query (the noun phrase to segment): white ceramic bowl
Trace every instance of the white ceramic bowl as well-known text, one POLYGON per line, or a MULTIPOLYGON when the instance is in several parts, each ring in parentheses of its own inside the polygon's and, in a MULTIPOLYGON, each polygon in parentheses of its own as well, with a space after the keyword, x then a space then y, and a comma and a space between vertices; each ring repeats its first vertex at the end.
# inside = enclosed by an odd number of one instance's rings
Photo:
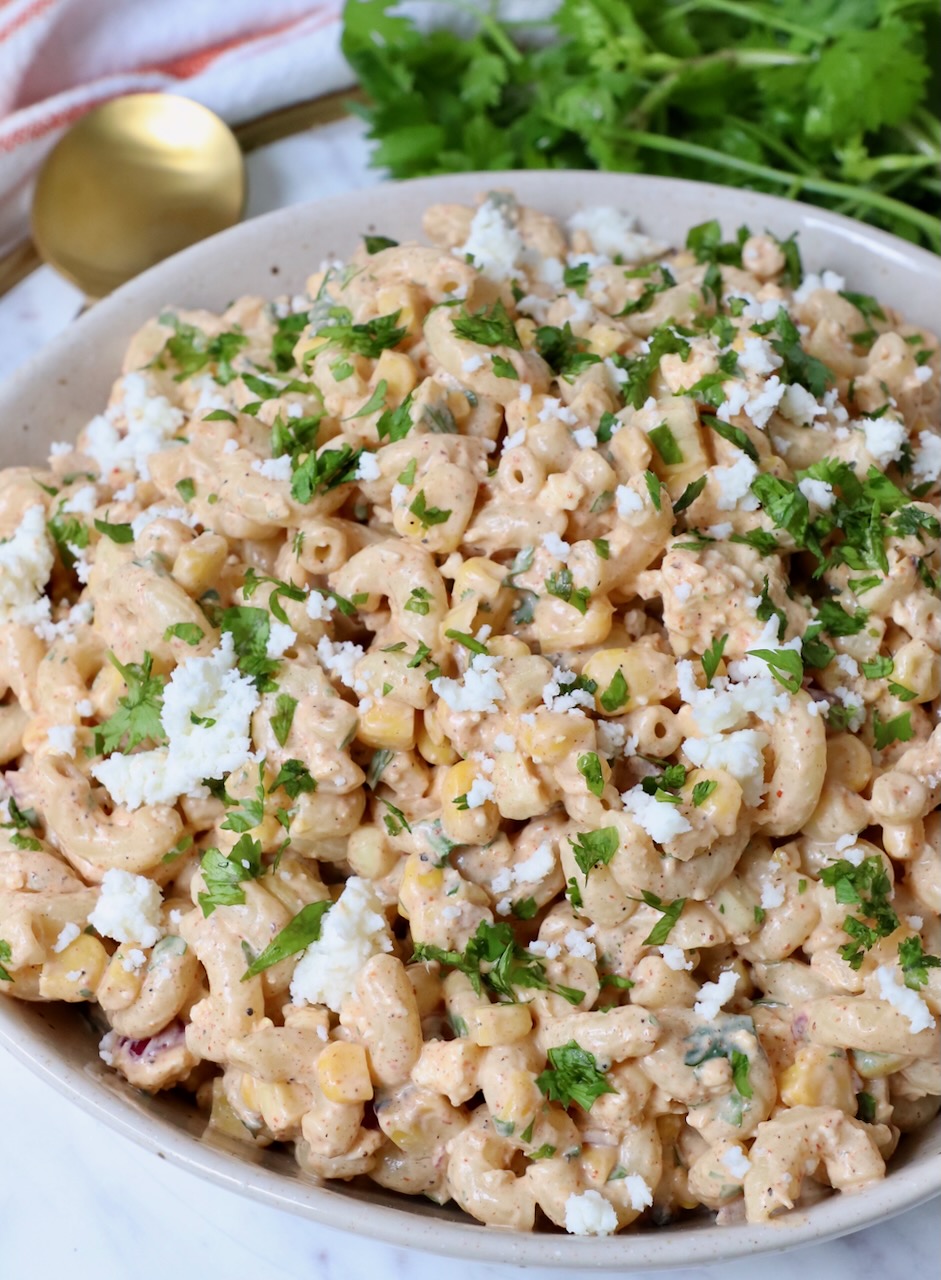
MULTIPOLYGON (((104 404, 129 338, 137 327, 167 304, 220 309, 237 294, 295 292, 326 255, 351 253, 361 232, 374 230, 401 240, 420 235, 421 213, 434 201, 470 202, 479 191, 511 187, 524 202, 564 218, 584 205, 613 205, 638 213, 644 230, 672 243, 682 243, 689 226, 718 216, 727 235, 743 223, 784 236, 798 230, 806 269, 839 271, 850 285, 903 310, 910 321, 932 325, 941 291, 941 259, 877 230, 815 208, 767 196, 686 181, 590 172, 524 172, 463 175, 388 185, 266 215, 193 247, 137 278, 83 316, 0 390, 0 465, 45 459, 50 441, 70 439, 104 404)), ((941 1121, 903 1143, 886 1180, 858 1194, 836 1195, 768 1225, 717 1227, 707 1215, 674 1227, 636 1231, 605 1239, 507 1233, 477 1225, 457 1211, 369 1186, 321 1185, 300 1173, 289 1150, 258 1151, 214 1137, 204 1140, 205 1117, 176 1094, 151 1098, 136 1092, 98 1060, 96 1035, 76 1007, 29 1004, 0 998, 0 1042, 55 1088, 107 1125, 198 1175, 312 1220, 398 1245, 480 1260, 569 1269, 636 1269, 702 1264, 791 1247, 851 1232, 919 1204, 941 1190, 941 1121)))

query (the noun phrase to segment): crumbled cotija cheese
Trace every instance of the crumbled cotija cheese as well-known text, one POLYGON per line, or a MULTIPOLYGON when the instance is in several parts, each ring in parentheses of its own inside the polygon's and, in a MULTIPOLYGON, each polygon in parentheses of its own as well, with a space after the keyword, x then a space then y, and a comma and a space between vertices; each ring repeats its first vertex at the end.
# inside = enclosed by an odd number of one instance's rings
POLYGON ((53 725, 47 729, 47 739, 50 747, 55 753, 74 758, 76 753, 76 727, 72 725, 53 725))
POLYGON ((725 970, 719 974, 716 982, 706 982, 700 987, 694 1007, 694 1013, 708 1021, 713 1021, 719 1014, 722 1008, 731 998, 738 984, 738 974, 730 970, 725 970))
POLYGON ((658 947, 659 952, 665 963, 670 969, 678 972, 692 970, 694 966, 692 960, 687 960, 684 950, 677 945, 666 943, 658 947))
POLYGON ((193 657, 176 667, 166 687, 161 721, 168 738, 168 746, 129 755, 115 754, 92 766, 91 773, 107 788, 115 802, 133 810, 144 804, 172 804, 181 794, 199 798, 207 794, 202 779, 219 778, 246 763, 251 758, 250 719, 260 700, 253 681, 238 672, 231 633, 225 632, 217 649, 206 658, 193 657), (193 723, 194 716, 213 723, 193 723))
POLYGON ((432 682, 432 689, 452 711, 461 712, 467 711, 480 713, 496 711, 496 703, 505 697, 496 668, 501 659, 487 655, 475 654, 461 680, 448 677, 436 677, 432 682))
MULTIPOLYGON (((290 456, 286 454, 279 457, 261 460, 257 459, 252 463, 252 469, 264 477, 275 481, 284 482, 290 481, 292 477, 292 464, 290 456)), ((369 480, 378 478, 378 466, 372 454, 364 451, 360 458, 357 469, 356 478, 369 480), (376 474, 370 474, 374 470, 376 474)))
POLYGON ((904 424, 886 416, 875 419, 865 418, 856 424, 864 432, 866 448, 879 466, 883 468, 900 457, 902 452, 902 446, 907 442, 907 432, 904 424))
POLYGON ((665 244, 636 231, 637 217, 610 206, 598 206, 582 210, 569 218, 568 226, 571 231, 582 230, 588 234, 595 253, 630 264, 641 263, 665 253, 665 244))
POLYGON ((625 1188, 632 1209, 638 1212, 653 1205, 653 1191, 640 1174, 628 1174, 625 1180, 625 1188))
POLYGON ((320 937, 306 948, 295 968, 290 987, 293 1004, 324 1004, 334 1012, 339 1012, 342 1002, 352 990, 360 970, 373 955, 392 951, 392 941, 381 903, 370 882, 352 875, 346 882, 340 896, 323 918, 320 937))
POLYGON ((568 1233, 583 1236, 594 1235, 598 1236, 611 1234, 617 1230, 618 1222, 617 1215, 613 1207, 599 1192, 590 1189, 578 1194, 574 1193, 569 1195, 565 1203, 565 1228, 568 1233))
POLYGON ((54 556, 46 528, 45 509, 39 504, 27 508, 12 537, 0 541, 0 624, 15 622, 31 625, 49 617, 49 602, 41 595, 53 568, 54 556))
POLYGON ((751 1168, 751 1162, 739 1146, 731 1146, 720 1155, 720 1161, 736 1179, 742 1180, 751 1168))
POLYGON ((655 842, 662 844, 671 840, 677 836, 691 830, 690 822, 671 804, 661 802, 644 792, 642 786, 638 785, 620 796, 625 809, 655 842))
POLYGON ((901 982, 894 967, 887 965, 881 965, 874 971, 881 997, 908 1019, 911 1031, 915 1034, 934 1027, 936 1023, 926 1002, 914 991, 901 982))
POLYGON ((506 217, 502 204, 488 199, 477 210, 472 220, 467 241, 453 252, 462 258, 469 254, 476 268, 490 279, 499 282, 512 275, 523 246, 519 233, 506 217))
POLYGON ((716 508, 721 511, 727 511, 739 508, 743 510, 755 510, 758 506, 758 500, 750 490, 751 483, 758 474, 758 467, 744 452, 731 466, 714 466, 709 472, 716 486, 716 508))
POLYGON ((483 807, 486 801, 491 800, 495 794, 495 787, 494 783, 484 778, 476 777, 466 793, 467 805, 468 810, 483 807))
POLYGON ((615 499, 617 513, 621 518, 625 518, 644 509, 643 498, 626 484, 616 486, 615 499))
POLYGON ((136 942, 145 947, 151 947, 161 937, 160 916, 162 897, 160 887, 151 879, 116 868, 110 868, 104 873, 97 902, 87 921, 103 936, 111 938, 121 943, 136 942))
POLYGON ((184 423, 185 415, 162 395, 154 392, 149 377, 140 371, 124 374, 121 380, 121 397, 107 412, 92 419, 85 429, 83 451, 95 460, 105 478, 114 470, 131 470, 144 479, 150 479, 148 460, 150 456, 171 446, 171 439, 184 423), (123 415, 127 425, 125 434, 121 435, 113 423, 123 415))
POLYGON ((770 741, 766 733, 756 730, 745 729, 725 734, 714 734, 701 738, 686 739, 683 744, 683 751, 691 762, 698 767, 726 771, 741 784, 745 805, 753 807, 759 803, 767 788, 764 779, 764 750, 770 741))
POLYGON ((81 933, 80 926, 73 922, 68 922, 62 928, 53 946, 53 951, 59 953, 65 950, 81 933))

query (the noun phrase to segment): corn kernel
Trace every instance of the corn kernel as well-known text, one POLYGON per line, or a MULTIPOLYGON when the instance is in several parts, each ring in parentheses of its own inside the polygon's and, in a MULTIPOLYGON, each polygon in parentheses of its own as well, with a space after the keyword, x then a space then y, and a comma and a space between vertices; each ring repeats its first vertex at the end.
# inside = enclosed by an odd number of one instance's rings
POLYGON ((233 1108, 226 1095, 222 1077, 216 1077, 212 1082, 211 1094, 210 1127, 222 1134, 240 1141, 252 1143, 252 1135, 233 1108))
POLYGON ((784 1070, 779 1079, 779 1092, 782 1102, 787 1106, 822 1106, 839 1108, 849 1115, 855 1115, 857 1106, 849 1061, 845 1053, 822 1045, 807 1045, 798 1049, 794 1063, 784 1070))
MULTIPOLYGON (((138 998, 143 980, 143 972, 136 972, 133 966, 129 969, 124 967, 129 952, 134 949, 135 943, 122 944, 110 959, 97 988, 96 994, 98 1001, 105 1010, 112 1012, 126 1009, 138 998)), ((72 945, 76 945, 82 939, 77 939, 72 945)), ((63 955, 67 955, 70 948, 67 948, 63 955)))
POLYGON ((418 373, 409 355, 386 348, 381 353, 375 368, 375 383, 385 379, 387 386, 387 399, 393 403, 401 403, 418 384, 418 373))
POLYGON ((42 965, 39 980, 39 994, 43 999, 70 1002, 78 1002, 92 998, 102 978, 108 963, 108 954, 99 940, 89 935, 82 934, 67 946, 62 952, 53 954, 42 965))
POLYGON ((368 824, 360 827, 350 835, 347 845, 346 857, 354 874, 367 879, 381 879, 391 871, 398 861, 399 855, 391 848, 382 831, 378 826, 368 824))
POLYGON ((440 728, 432 716, 427 721, 423 716, 417 732, 416 744, 418 752, 429 764, 438 765, 452 765, 458 758, 458 754, 443 736, 437 741, 429 730, 429 722, 435 728, 440 728))
POLYGON ((616 674, 620 671, 627 685, 627 697, 624 703, 610 712, 619 714, 628 709, 660 703, 675 689, 674 663, 671 658, 648 645, 637 645, 624 648, 603 649, 593 654, 585 664, 583 674, 597 683, 596 702, 598 710, 604 714, 605 709, 601 701, 602 696, 609 688, 616 674))
POLYGON ((531 1014, 526 1004, 501 1004, 499 1005, 488 1005, 475 1011, 468 1020, 468 1031, 471 1042, 481 1047, 512 1043, 526 1037, 532 1029, 533 1024, 531 1014))
POLYGON ((531 319, 526 316, 515 321, 515 326, 521 345, 524 350, 529 350, 534 346, 537 327, 536 323, 531 319))
POLYGON ((478 776, 476 765, 470 759, 458 762, 449 768, 441 784, 442 825, 445 835, 458 843, 485 843, 495 835, 499 824, 499 812, 491 800, 485 800, 481 807, 459 809, 457 802, 468 793, 478 776))
POLYGON ((628 335, 616 328, 602 323, 597 323, 590 327, 587 334, 588 347, 589 351, 604 358, 611 356, 626 342, 628 335))
POLYGON ((227 558, 229 549, 227 540, 222 536, 209 532, 204 532, 180 549, 173 563, 172 576, 187 593, 194 597, 200 596, 216 583, 227 558))
POLYGON ((365 1049, 360 1045, 352 1042, 336 1041, 327 1045, 317 1058, 316 1063, 317 1082, 326 1098, 335 1103, 350 1103, 368 1101, 374 1096, 365 1049))
POLYGON ((375 702, 365 711, 361 711, 357 736, 364 745, 396 751, 410 751, 416 744, 415 712, 413 708, 392 699, 386 698, 375 702))
POLYGON ((405 328, 410 337, 419 336, 426 308, 420 290, 411 284, 400 283, 379 288, 376 297, 376 304, 379 315, 388 315, 394 312, 399 312, 395 327, 405 328))

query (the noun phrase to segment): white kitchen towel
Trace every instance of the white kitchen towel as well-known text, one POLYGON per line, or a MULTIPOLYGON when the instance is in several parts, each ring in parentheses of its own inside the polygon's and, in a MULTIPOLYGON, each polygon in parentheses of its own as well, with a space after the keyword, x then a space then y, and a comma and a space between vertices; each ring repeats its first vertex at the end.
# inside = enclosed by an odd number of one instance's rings
POLYGON ((133 91, 177 91, 206 105, 232 124, 352 85, 354 78, 340 51, 342 0, 0 0, 0 254, 27 235, 29 205, 34 177, 43 158, 70 124, 93 106, 133 91))

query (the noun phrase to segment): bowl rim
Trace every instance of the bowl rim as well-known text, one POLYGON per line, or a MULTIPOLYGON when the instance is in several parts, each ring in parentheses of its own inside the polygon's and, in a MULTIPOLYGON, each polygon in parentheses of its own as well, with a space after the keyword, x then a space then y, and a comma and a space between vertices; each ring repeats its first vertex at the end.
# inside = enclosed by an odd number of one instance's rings
MULTIPOLYGON (((497 1263, 590 1270, 618 1267, 657 1269, 723 1261, 819 1243, 892 1217, 941 1193, 941 1153, 929 1152, 891 1171, 886 1179, 858 1192, 833 1195, 812 1206, 766 1224, 738 1224, 717 1228, 709 1217, 680 1229, 653 1229, 602 1238, 508 1232, 473 1222, 428 1214, 387 1205, 366 1202, 317 1182, 292 1179, 208 1144, 156 1114, 140 1114, 120 1094, 103 1088, 91 1071, 68 1063, 52 1049, 34 1018, 20 1016, 15 999, 0 999, 0 1044, 63 1096, 125 1137, 188 1172, 272 1206, 317 1222, 398 1246, 497 1263)), ((749 216, 763 216, 774 226, 829 232, 846 245, 876 256, 887 267, 897 266, 941 280, 941 258, 894 236, 830 211, 771 195, 661 176, 557 170, 527 170, 447 175, 382 185, 383 195, 405 189, 425 204, 449 198, 466 200, 473 191, 496 186, 514 187, 525 200, 539 201, 541 191, 577 181, 585 203, 602 203, 607 190, 615 201, 650 210, 666 199, 690 208, 719 204, 728 220, 737 199, 749 216)), ((242 246, 256 246, 318 219, 344 215, 371 222, 371 187, 281 209, 244 222, 182 251, 132 280, 76 321, 59 341, 70 349, 83 347, 165 278, 193 273, 204 259, 224 252, 236 258, 242 246)), ((0 403, 20 395, 52 361, 52 346, 48 345, 30 358, 0 389, 0 403)))

